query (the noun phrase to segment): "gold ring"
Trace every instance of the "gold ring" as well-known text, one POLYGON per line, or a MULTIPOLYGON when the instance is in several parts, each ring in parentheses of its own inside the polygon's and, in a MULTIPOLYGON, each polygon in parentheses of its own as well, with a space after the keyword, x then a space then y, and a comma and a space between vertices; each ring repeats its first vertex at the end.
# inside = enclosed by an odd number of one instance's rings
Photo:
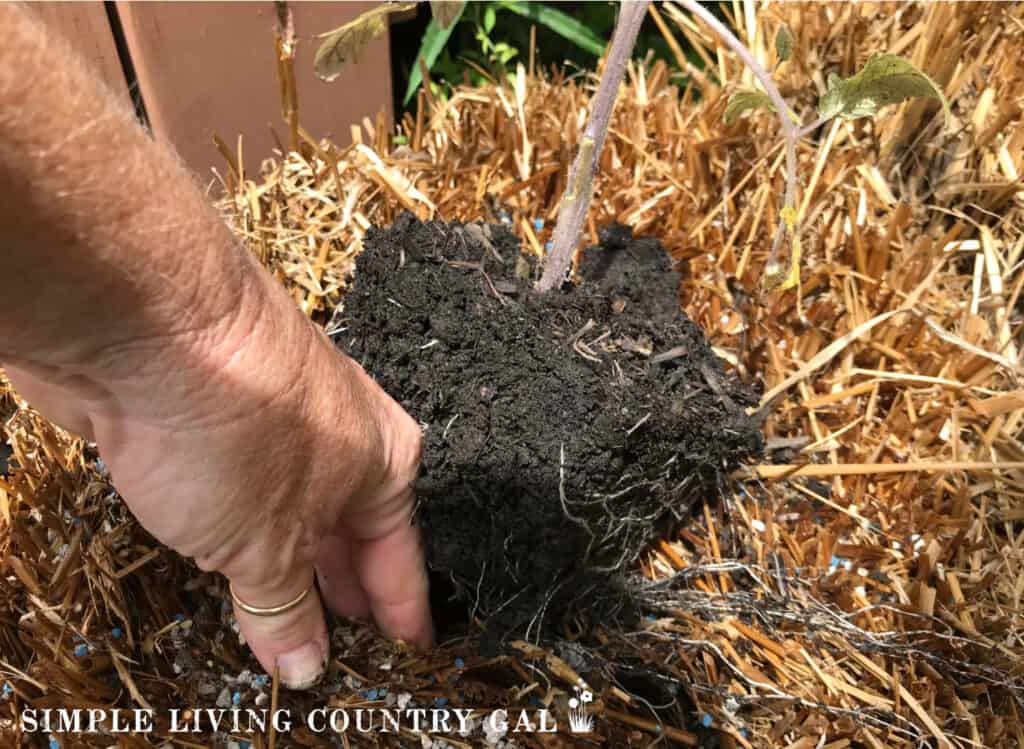
POLYGON ((234 604, 243 611, 252 615, 260 617, 269 617, 279 615, 291 610, 301 604, 312 589, 312 584, 300 593, 292 600, 282 605, 271 607, 257 607, 247 603, 238 597, 229 581, 229 590, 234 604))

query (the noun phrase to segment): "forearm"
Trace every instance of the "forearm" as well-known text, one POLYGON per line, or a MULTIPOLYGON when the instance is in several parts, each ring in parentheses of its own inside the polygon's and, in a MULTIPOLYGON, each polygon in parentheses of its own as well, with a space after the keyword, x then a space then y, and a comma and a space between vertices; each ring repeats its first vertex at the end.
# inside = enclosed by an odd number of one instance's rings
POLYGON ((85 70, 62 40, 49 37, 27 11, 14 5, 1 5, 0 22, 6 36, 0 51, 0 268, 5 290, 0 309, 0 361, 31 362, 38 365, 100 368, 115 376, 120 352, 141 342, 205 336, 237 320, 240 305, 258 309, 267 288, 253 260, 241 250, 172 151, 155 143, 137 123, 129 110, 85 70))
POLYGON ((233 594, 259 609, 278 609, 284 601, 302 603, 271 618, 236 609, 240 631, 264 667, 291 688, 308 688, 324 670, 330 647, 318 593, 310 588, 316 566, 328 605, 354 618, 372 613, 388 634, 427 646, 431 639, 426 575, 411 514, 421 437, 417 424, 300 312, 288 296, 237 242, 170 151, 153 143, 127 112, 82 68, 65 44, 49 40, 19 7, 0 4, 0 279, 0 360, 19 392, 51 419, 95 440, 119 492, 141 524, 167 545, 228 577, 233 594))

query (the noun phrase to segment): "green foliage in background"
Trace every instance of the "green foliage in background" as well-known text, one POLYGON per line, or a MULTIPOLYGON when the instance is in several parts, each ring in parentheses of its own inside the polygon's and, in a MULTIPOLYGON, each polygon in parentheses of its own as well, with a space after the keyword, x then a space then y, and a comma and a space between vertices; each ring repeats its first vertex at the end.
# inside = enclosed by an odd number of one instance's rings
MULTIPOLYGON (((489 0, 466 3, 459 21, 447 30, 441 30, 432 19, 425 30, 413 42, 404 35, 410 32, 400 27, 416 25, 406 22, 392 29, 393 47, 398 54, 396 93, 402 93, 402 108, 412 105, 422 81, 418 59, 423 58, 430 72, 433 96, 444 99, 453 86, 466 80, 475 85, 489 79, 499 80, 509 76, 519 62, 526 64, 529 56, 531 27, 536 27, 536 63, 539 69, 564 65, 571 70, 592 70, 611 36, 618 13, 618 3, 605 0, 586 2, 534 2, 526 0, 489 0), (401 54, 401 44, 411 42, 416 46, 416 54, 401 54)), ((635 51, 635 56, 645 56, 649 50, 675 68, 674 58, 653 22, 644 26, 635 51)), ((702 68, 700 58, 694 54, 692 62, 702 68)))
MULTIPOLYGON (((485 0, 477 3, 458 0, 430 0, 429 4, 410 2, 383 2, 340 27, 319 35, 321 42, 316 53, 315 70, 323 80, 334 80, 349 61, 357 61, 369 42, 385 34, 390 34, 397 112, 410 106, 423 83, 423 67, 428 70, 433 96, 444 100, 453 86, 466 82, 475 85, 508 77, 517 64, 528 62, 532 32, 536 33, 533 61, 539 70, 549 70, 552 66, 565 67, 569 72, 593 69, 615 27, 620 3, 607 0, 584 2, 542 2, 527 0, 485 0), (412 9, 415 17, 395 22, 392 16, 405 16, 412 9)), ((646 20, 641 28, 634 51, 636 57, 660 59, 668 64, 677 83, 685 84, 687 76, 677 69, 676 58, 651 18, 646 20)), ((690 65, 703 69, 703 60, 684 45, 690 65)))
POLYGON ((432 17, 423 36, 417 56, 417 60, 413 65, 403 101, 403 106, 407 104, 422 83, 422 69, 419 63, 420 58, 424 61, 425 66, 428 70, 432 70, 438 58, 465 12, 465 4, 453 16, 450 23, 440 23, 436 17, 432 17))
POLYGON ((487 2, 467 3, 453 25, 444 30, 433 17, 423 36, 415 63, 411 67, 402 105, 409 104, 422 82, 422 76, 418 60, 422 58, 434 79, 435 95, 444 97, 446 84, 453 85, 468 76, 473 83, 481 83, 486 75, 492 78, 506 77, 510 63, 528 53, 529 24, 536 24, 557 35, 576 48, 575 53, 583 52, 596 58, 604 51, 604 41, 590 27, 555 7, 544 3, 519 0, 491 0, 487 2), (524 25, 526 34, 525 47, 521 38, 524 25), (471 34, 472 42, 467 44, 466 34, 471 34), (455 43, 448 45, 454 34, 455 43))

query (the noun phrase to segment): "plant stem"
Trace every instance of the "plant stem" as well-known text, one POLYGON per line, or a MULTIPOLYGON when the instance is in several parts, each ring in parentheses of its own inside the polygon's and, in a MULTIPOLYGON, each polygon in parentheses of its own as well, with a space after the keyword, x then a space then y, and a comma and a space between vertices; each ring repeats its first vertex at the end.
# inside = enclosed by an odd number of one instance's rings
POLYGON ((624 0, 621 4, 620 13, 598 89, 592 101, 591 111, 580 142, 578 154, 570 172, 552 238, 552 248, 545 259, 543 275, 537 287, 538 292, 544 293, 560 286, 568 273, 590 204, 594 177, 616 98, 628 61, 647 10, 648 0, 624 0))
POLYGON ((800 128, 798 132, 798 137, 802 138, 808 135, 826 123, 833 118, 821 116, 816 119, 815 121, 810 124, 800 128))
MULTIPOLYGON (((796 209, 797 171, 796 146, 801 134, 798 124, 793 122, 789 114, 789 108, 770 75, 757 61, 749 49, 722 23, 696 0, 679 0, 680 4, 707 24, 743 62, 754 74, 771 100, 777 113, 785 141, 786 167, 786 187, 784 205, 796 209)), ((788 262, 785 267, 779 263, 777 256, 786 227, 780 222, 765 269, 765 278, 788 273, 788 262)))

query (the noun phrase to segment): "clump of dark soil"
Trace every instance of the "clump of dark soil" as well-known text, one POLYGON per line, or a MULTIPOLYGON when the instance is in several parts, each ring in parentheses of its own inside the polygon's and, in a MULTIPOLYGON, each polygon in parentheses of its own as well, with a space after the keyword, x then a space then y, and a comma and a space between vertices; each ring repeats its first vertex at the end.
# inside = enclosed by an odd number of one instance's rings
POLYGON ((520 253, 518 240, 503 227, 419 222, 407 214, 387 229, 369 231, 345 305, 346 327, 337 339, 426 429, 422 476, 417 486, 431 569, 452 583, 463 613, 502 622, 500 629, 531 627, 557 620, 570 604, 599 605, 606 614, 628 599, 627 570, 658 531, 687 518, 695 501, 714 498, 726 472, 762 449, 760 433, 743 408, 756 402, 755 395, 724 368, 695 324, 679 310, 676 275, 657 241, 633 238, 628 228, 617 226, 603 232, 602 245, 586 250, 580 272, 584 283, 543 296, 531 291, 537 268, 520 253))

